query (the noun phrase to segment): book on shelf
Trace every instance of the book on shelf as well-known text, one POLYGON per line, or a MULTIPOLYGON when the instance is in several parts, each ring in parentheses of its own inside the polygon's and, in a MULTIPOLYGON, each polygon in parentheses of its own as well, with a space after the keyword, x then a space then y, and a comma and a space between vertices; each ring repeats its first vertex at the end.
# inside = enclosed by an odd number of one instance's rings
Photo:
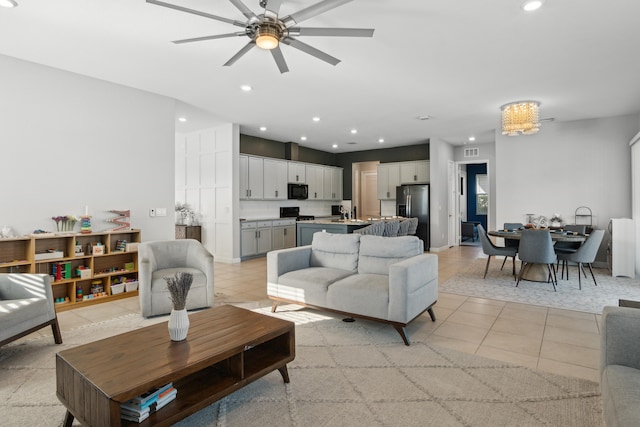
POLYGON ((150 414, 155 412, 163 407, 175 399, 178 391, 173 387, 172 382, 162 387, 150 390, 142 395, 120 404, 121 412, 121 418, 130 421, 140 422, 146 419, 150 414))
POLYGON ((121 419, 123 419, 127 421, 131 421, 140 423, 148 418, 150 413, 146 412, 140 415, 130 414, 126 414, 121 412, 121 419))
POLYGON ((127 403, 131 402, 137 405, 143 405, 150 400, 154 399, 156 400, 159 395, 173 386, 172 382, 161 387, 157 387, 150 390, 126 402, 127 403))

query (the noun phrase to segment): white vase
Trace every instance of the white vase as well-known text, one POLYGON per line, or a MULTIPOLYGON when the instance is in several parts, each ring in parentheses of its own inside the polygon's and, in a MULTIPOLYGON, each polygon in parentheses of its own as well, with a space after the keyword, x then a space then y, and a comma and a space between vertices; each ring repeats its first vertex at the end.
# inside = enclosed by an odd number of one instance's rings
POLYGON ((190 323, 189 320, 188 314, 186 309, 178 310, 172 309, 169 319, 168 324, 168 328, 170 337, 172 341, 182 341, 186 339, 190 323))

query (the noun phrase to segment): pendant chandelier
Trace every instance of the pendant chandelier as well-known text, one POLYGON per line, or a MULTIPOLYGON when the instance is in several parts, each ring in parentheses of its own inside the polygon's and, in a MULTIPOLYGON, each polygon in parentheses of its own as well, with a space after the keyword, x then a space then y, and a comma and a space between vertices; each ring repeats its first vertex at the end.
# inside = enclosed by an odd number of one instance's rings
POLYGON ((539 130, 539 107, 540 103, 536 101, 519 101, 501 106, 502 116, 502 134, 510 136, 536 134, 539 130))

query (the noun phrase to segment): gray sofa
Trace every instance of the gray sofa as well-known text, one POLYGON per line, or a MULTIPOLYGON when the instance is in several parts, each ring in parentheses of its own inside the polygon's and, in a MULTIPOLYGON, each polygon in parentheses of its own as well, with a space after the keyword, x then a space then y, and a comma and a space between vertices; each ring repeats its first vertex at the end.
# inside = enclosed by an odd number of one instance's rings
POLYGON ((435 317, 432 307, 437 302, 438 290, 438 271, 437 256, 424 253, 423 242, 415 236, 392 237, 352 234, 334 234, 318 232, 314 234, 312 244, 308 246, 272 251, 267 254, 268 297, 273 301, 272 312, 276 311, 279 302, 293 303, 391 324, 398 331, 406 345, 411 345, 404 327, 427 310, 433 322, 435 317))
POLYGON ((52 328, 55 344, 62 344, 62 339, 54 305, 54 300, 49 276, 44 274, 30 274, 2 273, 0 277, 0 327, 0 346, 50 325, 52 328))
POLYGON ((601 378, 600 382, 605 422, 608 427, 638 426, 640 422, 640 309, 635 308, 607 306, 603 309, 601 343, 601 378))

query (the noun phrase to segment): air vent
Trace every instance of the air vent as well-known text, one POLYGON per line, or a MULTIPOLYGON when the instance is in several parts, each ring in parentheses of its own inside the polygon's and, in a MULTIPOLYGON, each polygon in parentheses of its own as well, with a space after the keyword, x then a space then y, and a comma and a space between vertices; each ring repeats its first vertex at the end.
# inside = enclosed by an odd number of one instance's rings
POLYGON ((479 157, 479 148, 475 147, 476 148, 465 148, 464 151, 464 157, 467 158, 475 157, 479 157))
POLYGON ((354 142, 348 142, 345 144, 350 145, 355 145, 358 143, 354 142))

